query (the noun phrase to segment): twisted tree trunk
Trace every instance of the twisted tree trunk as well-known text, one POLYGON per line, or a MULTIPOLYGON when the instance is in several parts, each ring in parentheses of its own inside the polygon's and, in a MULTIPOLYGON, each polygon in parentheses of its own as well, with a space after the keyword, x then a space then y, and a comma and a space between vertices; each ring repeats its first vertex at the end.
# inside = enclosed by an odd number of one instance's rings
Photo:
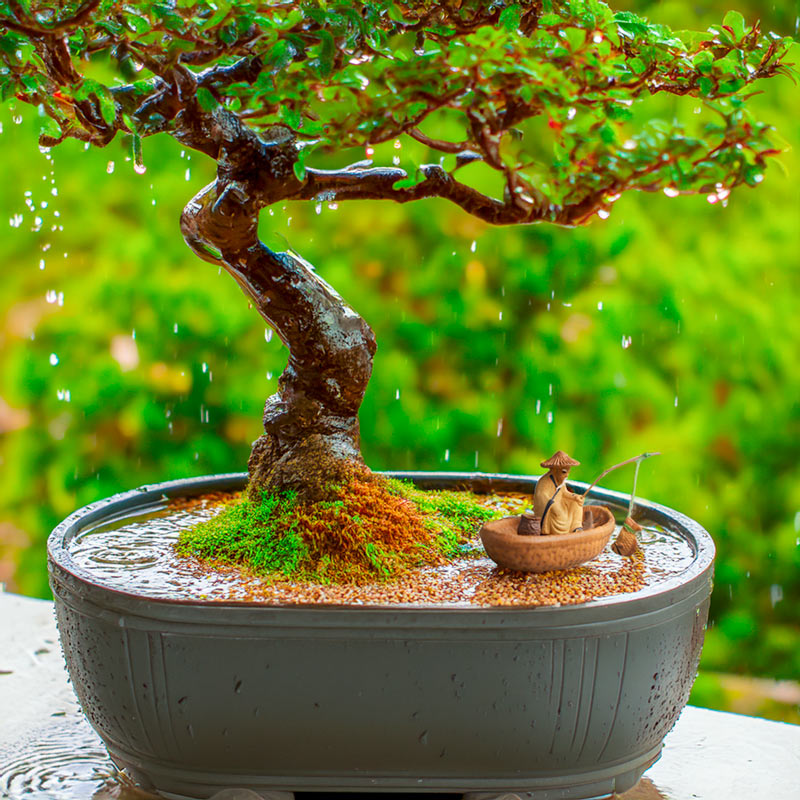
POLYGON ((264 434, 255 442, 249 461, 249 494, 256 498, 262 490, 295 489, 302 500, 312 501, 325 498, 327 487, 351 473, 354 467, 365 469, 360 452, 358 413, 371 373, 376 343, 371 327, 304 260, 292 254, 273 252, 258 239, 257 226, 260 209, 289 195, 299 185, 292 169, 296 156, 295 143, 278 129, 272 142, 252 135, 233 117, 217 115, 218 130, 212 131, 212 138, 220 143, 217 179, 188 202, 180 222, 185 241, 202 258, 225 267, 289 349, 288 365, 279 380, 277 393, 267 400, 263 416, 264 434))

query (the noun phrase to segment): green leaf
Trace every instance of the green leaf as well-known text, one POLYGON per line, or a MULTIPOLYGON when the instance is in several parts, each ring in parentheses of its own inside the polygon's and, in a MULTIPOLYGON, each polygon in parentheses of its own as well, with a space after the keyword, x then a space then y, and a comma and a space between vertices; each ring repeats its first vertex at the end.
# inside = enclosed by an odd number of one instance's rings
POLYGON ((99 85, 96 95, 98 99, 100 113, 104 120, 108 125, 112 125, 116 118, 116 107, 114 99, 109 89, 105 86, 99 85))
POLYGON ((334 60, 335 46, 335 42, 331 33, 326 30, 320 30, 317 35, 320 39, 319 54, 318 58, 319 64, 319 74, 323 77, 327 77, 332 72, 334 60))
POLYGON ((46 136, 54 138, 60 137, 62 132, 58 123, 51 116, 45 116, 39 120, 39 130, 40 136, 46 136))
POLYGON ((279 108, 279 117, 291 128, 296 130, 300 128, 302 124, 302 117, 300 112, 284 104, 279 108))
POLYGON ((502 11, 499 18, 500 25, 507 31, 516 31, 519 27, 522 15, 522 7, 518 4, 510 5, 502 11))
POLYGON ((265 65, 271 72, 277 72, 288 66, 291 62, 296 52, 292 44, 286 40, 279 40, 269 50, 264 60, 265 65))
POLYGON ((743 16, 740 12, 731 9, 725 16, 723 20, 723 24, 731 29, 737 39, 741 39, 744 35, 746 31, 746 22, 743 16))
POLYGON ((125 21, 129 28, 134 32, 141 35, 149 32, 152 26, 149 20, 137 14, 131 13, 125 14, 125 21))
POLYGON ((210 112, 217 108, 219 104, 212 92, 206 88, 201 87, 197 89, 196 94, 199 106, 205 111, 210 112))
POLYGON ((300 150, 297 155, 297 159, 293 164, 293 170, 296 177, 299 181, 304 181, 306 172, 305 160, 306 154, 303 150, 300 150))
POLYGON ((704 76, 699 78, 698 83, 699 88, 702 94, 707 96, 711 95, 714 89, 714 82, 709 78, 704 76))

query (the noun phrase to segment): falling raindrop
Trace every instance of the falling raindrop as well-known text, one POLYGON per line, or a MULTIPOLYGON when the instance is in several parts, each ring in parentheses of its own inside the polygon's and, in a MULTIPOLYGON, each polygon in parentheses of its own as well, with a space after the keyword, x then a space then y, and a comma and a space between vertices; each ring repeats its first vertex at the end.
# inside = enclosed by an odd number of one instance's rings
POLYGON ((398 400, 400 399, 400 391, 399 387, 396 391, 395 399, 398 400))
POLYGON ((268 370, 266 374, 267 380, 271 380, 273 376, 273 372, 268 370))
POLYGON ((552 411, 547 412, 547 423, 552 425, 554 416, 552 411))
POLYGON ((678 396, 676 395, 674 399, 674 407, 678 408, 678 396))
POLYGON ((632 337, 623 335, 621 341, 621 345, 623 349, 627 349, 631 346, 632 342, 632 337))
POLYGON ((446 462, 449 461, 450 457, 450 451, 451 450, 447 449, 445 451, 444 459, 446 462))
POLYGON ((173 333, 176 334, 178 333, 178 323, 176 322, 173 327, 173 333))
POLYGON ((44 259, 40 259, 39 262, 39 268, 40 270, 44 270, 45 268, 45 261, 44 259))
POLYGON ((202 365, 202 372, 205 373, 207 372, 208 368, 208 366, 206 362, 203 362, 202 365))
POLYGON ((112 174, 114 171, 115 167, 115 163, 113 160, 109 160, 107 164, 106 169, 107 174, 112 174))
POLYGON ((269 343, 271 340, 273 336, 273 331, 271 328, 267 328, 266 330, 265 328, 265 341, 269 343))
POLYGON ((59 362, 58 356, 54 353, 50 353, 49 361, 50 365, 54 366, 58 364, 59 362))
POLYGON ((191 176, 191 172, 190 168, 187 168, 185 171, 185 180, 188 182, 190 180, 191 176))
POLYGON ((18 213, 9 219, 9 223, 11 227, 18 228, 21 224, 23 220, 23 215, 18 213))
POLYGON ((393 145, 395 149, 401 149, 401 145, 402 147, 400 140, 395 140, 394 145, 393 145))
POLYGON ((535 412, 538 416, 539 415, 541 411, 541 400, 537 399, 535 408, 535 412))
POLYGON ((500 418, 497 423, 497 427, 496 436, 499 437, 501 436, 503 429, 503 420, 504 419, 500 418))
POLYGON ((597 309, 600 311, 604 310, 603 309, 603 301, 599 301, 597 304, 597 309))
POLYGON ((318 201, 315 205, 315 213, 320 216, 322 209, 322 203, 318 201))

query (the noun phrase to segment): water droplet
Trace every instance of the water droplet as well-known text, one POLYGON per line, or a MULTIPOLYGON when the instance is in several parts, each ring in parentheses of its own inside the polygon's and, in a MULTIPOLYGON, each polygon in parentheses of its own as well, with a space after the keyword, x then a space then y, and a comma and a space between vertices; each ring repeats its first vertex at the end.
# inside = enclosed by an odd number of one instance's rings
POLYGON ((400 399, 400 391, 399 387, 396 391, 395 399, 398 400, 400 399))
POLYGON ((604 310, 603 309, 603 301, 599 301, 597 304, 597 309, 600 311, 604 310))
POLYGON ((315 213, 320 216, 322 209, 322 203, 318 201, 315 205, 315 213))
POLYGON ((52 289, 46 292, 46 302, 50 304, 55 304, 57 301, 57 292, 52 289))
POLYGON ((140 175, 145 173, 147 168, 143 163, 137 163, 135 160, 134 165, 134 171, 140 175))
POLYGON ((54 353, 51 353, 49 359, 49 363, 53 366, 57 365, 59 362, 58 356, 54 353))
POLYGON ((205 374, 207 372, 208 368, 208 366, 206 362, 203 362, 202 365, 202 372, 205 374))
POLYGON ((538 416, 539 415, 541 411, 541 400, 537 399, 535 408, 535 412, 538 416))
POLYGON ((631 346, 632 342, 632 337, 624 335, 623 334, 621 342, 622 349, 627 349, 631 346))
POLYGON ((40 270, 44 270, 45 268, 45 261, 44 259, 40 259, 39 262, 39 268, 40 270))
POLYGON ((599 218, 604 220, 609 218, 610 214, 610 212, 606 209, 600 209, 597 211, 597 215, 599 218))
POLYGON ((114 171, 115 167, 115 163, 113 160, 109 160, 107 164, 106 169, 107 174, 112 174, 114 171))
POLYGON ((394 145, 393 145, 395 149, 400 149, 402 146, 400 140, 395 140, 394 145))
POLYGON ((265 340, 266 342, 270 342, 273 336, 273 330, 269 328, 265 329, 265 340))
POLYGON ((603 37, 602 33, 598 32, 594 32, 596 33, 593 36, 593 42, 598 44, 602 42, 604 37, 603 37))
POLYGON ((187 168, 185 171, 185 180, 188 182, 190 180, 191 176, 191 172, 190 168, 187 168))
POLYGON ((475 253, 477 248, 477 241, 473 240, 471 244, 470 249, 472 253, 475 253))
POLYGON ((678 408, 678 405, 679 399, 677 394, 674 399, 674 407, 678 408))
POLYGON ((273 376, 273 372, 268 370, 266 374, 267 380, 271 380, 273 376))
POLYGON ((23 220, 23 215, 18 213, 9 219, 9 223, 11 227, 18 228, 21 224, 23 220))
POLYGON ((176 334, 178 333, 178 323, 176 322, 173 327, 173 333, 176 334))
POLYGON ((547 412, 547 423, 552 425, 554 416, 552 411, 547 412))
POLYGON ((663 189, 663 193, 668 197, 673 198, 679 196, 680 193, 678 189, 673 186, 668 186, 663 189))
POLYGON ((499 437, 501 436, 503 429, 503 420, 504 419, 500 418, 497 423, 497 427, 496 436, 499 437))
MULTIPOLYGON (((445 462, 449 461, 450 457, 450 450, 446 448, 444 458, 445 462)), ((798 516, 800 516, 800 512, 798 512, 798 516)))

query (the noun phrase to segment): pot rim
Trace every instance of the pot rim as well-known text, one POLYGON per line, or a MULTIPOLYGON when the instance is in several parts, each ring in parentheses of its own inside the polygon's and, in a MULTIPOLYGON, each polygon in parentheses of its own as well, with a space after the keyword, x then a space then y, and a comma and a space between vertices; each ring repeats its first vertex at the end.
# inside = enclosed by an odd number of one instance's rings
MULTIPOLYGON (((98 591, 112 598, 139 601, 155 607, 201 607, 208 610, 241 607, 257 611, 319 612, 324 609, 363 613, 426 614, 440 613, 461 615, 495 613, 512 617, 519 614, 558 615, 566 623, 565 617, 592 609, 602 612, 614 607, 624 607, 626 613, 645 612, 661 607, 652 601, 678 588, 705 591, 712 574, 715 546, 711 535, 693 519, 669 507, 637 498, 636 505, 649 518, 684 538, 692 548, 694 559, 683 571, 665 580, 634 592, 603 597, 577 604, 521 606, 444 605, 431 603, 396 604, 276 603, 152 597, 114 588, 94 580, 90 572, 82 569, 75 564, 67 547, 69 541, 90 525, 141 512, 173 497, 185 497, 216 491, 230 491, 244 488, 248 473, 239 472, 177 479, 138 487, 89 504, 75 511, 54 528, 47 541, 48 565, 52 582, 63 581, 64 575, 92 591, 98 591)), ((422 488, 437 489, 469 488, 479 493, 493 491, 521 491, 531 494, 540 476, 463 472, 387 471, 378 474, 413 481, 422 488)), ((589 493, 588 499, 598 504, 606 502, 626 507, 630 495, 597 486, 589 493)), ((569 480, 570 485, 582 491, 588 489, 588 483, 569 480)))

